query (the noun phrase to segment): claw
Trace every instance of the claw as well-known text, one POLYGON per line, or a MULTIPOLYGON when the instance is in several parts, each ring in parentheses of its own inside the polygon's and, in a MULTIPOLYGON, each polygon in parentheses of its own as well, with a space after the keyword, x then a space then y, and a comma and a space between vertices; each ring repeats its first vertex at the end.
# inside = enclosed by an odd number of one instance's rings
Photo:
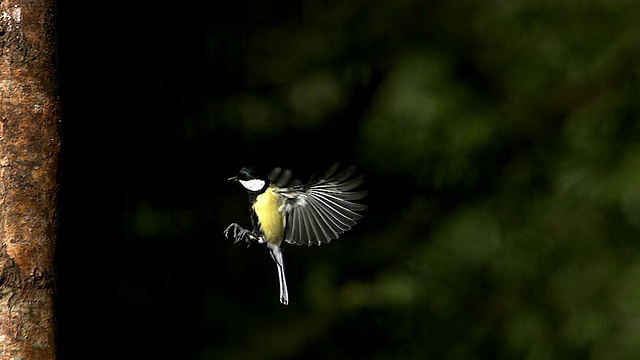
POLYGON ((232 236, 234 239, 234 244, 244 241, 248 242, 246 243, 248 248, 251 240, 255 240, 256 236, 250 231, 243 228, 236 223, 231 223, 223 232, 224 236, 228 239, 230 238, 230 231, 232 231, 232 236))
POLYGON ((223 233, 226 238, 228 239, 229 237, 229 232, 231 228, 234 228, 234 238, 235 236, 235 228, 238 227, 238 224, 234 223, 231 223, 224 231, 223 233))

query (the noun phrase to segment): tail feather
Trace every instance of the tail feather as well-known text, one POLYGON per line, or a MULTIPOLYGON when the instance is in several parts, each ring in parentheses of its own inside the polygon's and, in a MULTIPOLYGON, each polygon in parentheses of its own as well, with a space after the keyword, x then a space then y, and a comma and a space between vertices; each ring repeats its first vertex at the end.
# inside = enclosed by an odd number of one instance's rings
POLYGON ((285 271, 284 266, 284 261, 281 249, 278 245, 273 246, 269 246, 273 260, 275 261, 277 266, 279 283, 280 293, 280 301, 283 305, 287 305, 289 301, 288 298, 288 291, 286 281, 285 271))

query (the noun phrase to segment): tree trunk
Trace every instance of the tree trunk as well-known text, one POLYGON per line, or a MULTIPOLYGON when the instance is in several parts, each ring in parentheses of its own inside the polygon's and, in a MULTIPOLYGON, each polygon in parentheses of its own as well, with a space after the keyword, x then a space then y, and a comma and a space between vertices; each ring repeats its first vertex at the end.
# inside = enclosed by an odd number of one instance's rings
POLYGON ((53 259, 57 225, 56 204, 58 191, 59 121, 59 106, 56 90, 54 12, 54 0, 0 0, 0 295, 0 359, 55 359, 55 325, 53 313, 53 292, 54 276, 53 259))

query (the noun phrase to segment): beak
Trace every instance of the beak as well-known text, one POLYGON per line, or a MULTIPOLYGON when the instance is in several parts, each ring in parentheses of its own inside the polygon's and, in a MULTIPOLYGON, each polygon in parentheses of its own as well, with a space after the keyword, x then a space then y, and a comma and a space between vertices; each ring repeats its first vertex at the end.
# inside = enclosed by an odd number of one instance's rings
POLYGON ((237 176, 234 176, 227 179, 229 181, 235 181, 237 180, 237 176))

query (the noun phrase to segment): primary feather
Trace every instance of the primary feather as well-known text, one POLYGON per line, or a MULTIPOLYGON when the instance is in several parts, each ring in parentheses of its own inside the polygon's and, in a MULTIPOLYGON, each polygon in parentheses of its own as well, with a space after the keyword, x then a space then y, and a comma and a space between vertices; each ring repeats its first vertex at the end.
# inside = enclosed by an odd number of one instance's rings
MULTIPOLYGON (((362 217, 358 212, 366 210, 367 206, 353 202, 366 196, 367 191, 354 191, 363 181, 362 176, 353 178, 354 166, 338 173, 338 165, 336 164, 329 169, 319 180, 313 180, 304 185, 297 185, 273 189, 285 198, 279 210, 284 213, 286 221, 284 241, 294 244, 319 245, 329 242, 351 228, 362 217)), ((283 183, 278 177, 284 177, 289 182, 290 173, 277 169, 271 174, 277 183, 283 183)))

